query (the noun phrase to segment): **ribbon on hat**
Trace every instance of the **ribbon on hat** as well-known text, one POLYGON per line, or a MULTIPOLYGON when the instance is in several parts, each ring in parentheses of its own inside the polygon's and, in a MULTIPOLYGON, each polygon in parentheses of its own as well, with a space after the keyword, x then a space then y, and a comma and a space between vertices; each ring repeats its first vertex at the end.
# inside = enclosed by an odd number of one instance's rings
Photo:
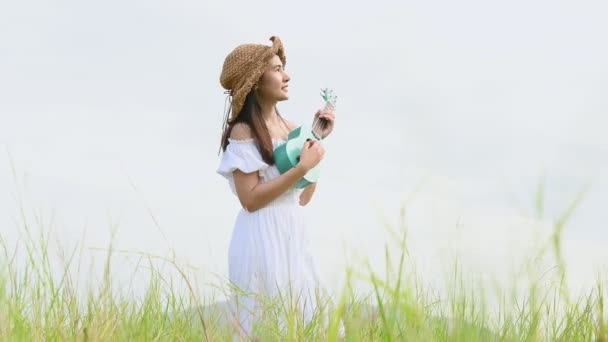
MULTIPOLYGON (((226 126, 227 128, 229 114, 231 110, 232 106, 232 92, 231 90, 227 90, 223 93, 227 95, 225 100, 224 111, 224 118, 222 126, 222 135, 226 130, 226 126), (227 108, 226 104, 229 102, 230 103, 228 107, 228 111, 226 108, 227 108)), ((221 145, 218 151, 218 156, 221 152, 222 148, 221 145)))
POLYGON ((228 124, 229 115, 231 111, 232 105, 232 90, 227 90, 223 93, 227 95, 225 100, 224 111, 224 116, 222 128, 222 132, 224 132, 228 124), (229 105, 228 106, 225 104, 229 103, 229 105))

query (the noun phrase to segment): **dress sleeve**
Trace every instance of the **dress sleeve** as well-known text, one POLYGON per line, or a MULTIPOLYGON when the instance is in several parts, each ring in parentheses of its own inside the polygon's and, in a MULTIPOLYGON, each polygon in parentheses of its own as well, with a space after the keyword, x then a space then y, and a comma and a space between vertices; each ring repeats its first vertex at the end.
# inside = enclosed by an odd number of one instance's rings
POLYGON ((238 169, 245 173, 249 173, 257 171, 261 171, 267 169, 269 166, 262 158, 258 148, 253 139, 237 140, 229 138, 229 143, 223 153, 217 172, 228 180, 233 193, 236 194, 236 189, 234 183, 233 172, 238 169))

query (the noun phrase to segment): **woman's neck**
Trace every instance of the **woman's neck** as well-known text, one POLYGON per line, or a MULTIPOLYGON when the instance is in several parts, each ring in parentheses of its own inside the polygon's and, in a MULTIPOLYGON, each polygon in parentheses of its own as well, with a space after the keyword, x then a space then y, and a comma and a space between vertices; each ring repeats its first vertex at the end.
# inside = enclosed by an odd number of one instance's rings
POLYGON ((274 125, 278 123, 278 117, 275 107, 276 109, 276 101, 259 101, 259 103, 261 110, 261 114, 268 126, 269 125, 274 125))

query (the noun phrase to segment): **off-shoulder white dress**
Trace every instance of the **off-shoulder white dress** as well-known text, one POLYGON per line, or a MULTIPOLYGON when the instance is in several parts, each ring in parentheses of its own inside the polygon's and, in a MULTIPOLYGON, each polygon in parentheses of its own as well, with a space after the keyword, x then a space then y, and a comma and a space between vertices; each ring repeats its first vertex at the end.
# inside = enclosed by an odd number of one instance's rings
MULTIPOLYGON (((299 199, 302 189, 292 188, 262 208, 250 213, 243 208, 238 212, 232 234, 229 250, 229 279, 232 285, 237 287, 239 291, 233 291, 230 303, 231 314, 244 333, 250 336, 253 323, 264 314, 258 295, 291 297, 297 303, 306 322, 310 322, 321 298, 327 294, 319 278, 317 263, 309 248, 309 239, 306 222, 303 213, 304 207, 299 205, 299 199)), ((258 172, 261 182, 267 182, 281 175, 276 166, 265 163, 261 156, 257 142, 253 139, 237 140, 230 138, 229 143, 222 156, 217 172, 227 179, 233 194, 236 194, 233 172, 238 169, 245 173, 258 172)), ((273 138, 274 148, 285 142, 283 139, 273 138)))

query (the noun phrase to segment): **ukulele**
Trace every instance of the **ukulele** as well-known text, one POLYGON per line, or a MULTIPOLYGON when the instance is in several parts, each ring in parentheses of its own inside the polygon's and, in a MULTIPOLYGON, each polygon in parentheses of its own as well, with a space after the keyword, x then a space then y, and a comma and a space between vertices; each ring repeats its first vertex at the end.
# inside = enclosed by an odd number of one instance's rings
MULTIPOLYGON (((312 128, 306 125, 302 125, 289 133, 287 141, 276 148, 273 154, 275 159, 275 163, 281 175, 296 166, 299 161, 301 152, 307 141, 313 140, 322 143, 323 138, 322 133, 328 123, 319 117, 315 117, 312 128)), ((304 188, 317 181, 320 175, 319 164, 307 172, 294 186, 296 188, 304 188)), ((324 111, 331 110, 335 110, 335 105, 337 98, 332 91, 326 88, 321 90, 321 95, 325 102, 324 111)))

